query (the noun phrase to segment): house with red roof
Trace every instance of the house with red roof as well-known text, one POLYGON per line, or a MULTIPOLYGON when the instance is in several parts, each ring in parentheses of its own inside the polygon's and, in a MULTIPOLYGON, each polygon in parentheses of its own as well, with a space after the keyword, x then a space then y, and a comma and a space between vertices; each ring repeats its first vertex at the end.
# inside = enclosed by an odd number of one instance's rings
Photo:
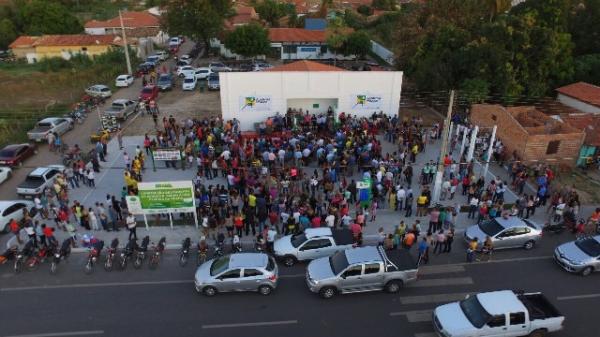
POLYGON ((312 59, 316 60, 325 59, 354 59, 353 55, 348 56, 338 55, 334 54, 327 46, 327 39, 329 32, 328 30, 313 30, 301 28, 269 28, 269 37, 272 47, 282 60, 301 60, 312 59))
POLYGON ((130 39, 135 43, 139 39, 150 39, 157 44, 162 44, 166 42, 169 37, 161 28, 159 16, 154 15, 147 11, 127 11, 122 13, 122 21, 123 25, 121 25, 121 18, 117 16, 108 20, 98 21, 100 20, 91 20, 86 22, 84 26, 85 33, 91 35, 105 35, 107 34, 122 35, 122 27, 124 28, 128 44, 130 39))
POLYGON ((556 89, 557 95, 557 100, 563 104, 581 111, 589 113, 600 114, 600 87, 584 82, 579 82, 564 86, 556 89))

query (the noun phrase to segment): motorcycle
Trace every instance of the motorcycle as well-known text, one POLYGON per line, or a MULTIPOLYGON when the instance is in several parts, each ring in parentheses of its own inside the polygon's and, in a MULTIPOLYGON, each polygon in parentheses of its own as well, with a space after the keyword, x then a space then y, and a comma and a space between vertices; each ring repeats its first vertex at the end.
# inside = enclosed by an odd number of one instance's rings
POLYGON ((25 264, 29 270, 27 271, 32 271, 37 270, 40 264, 45 262, 47 257, 51 256, 56 248, 56 244, 51 243, 48 245, 43 245, 27 259, 25 264))
POLYGON ((567 229, 564 223, 560 223, 552 224, 548 222, 547 222, 542 229, 543 232, 546 232, 554 234, 560 234, 567 229))
POLYGON ((104 265, 104 269, 109 272, 112 271, 115 256, 117 252, 119 242, 120 241, 116 238, 112 240, 110 247, 107 248, 106 259, 104 265))
POLYGON ((265 251, 265 241, 262 235, 258 235, 256 239, 255 240, 255 251, 260 253, 261 252, 265 251))
POLYGON ((238 253, 242 252, 242 247, 241 242, 238 236, 236 235, 235 235, 232 242, 232 250, 234 253, 238 253))
POLYGON ((142 242, 140 246, 136 251, 136 257, 134 263, 134 268, 137 269, 141 268, 141 267, 143 263, 146 258, 146 252, 147 252, 150 239, 149 236, 145 236, 142 240, 142 242))
POLYGON ((164 251, 166 244, 166 239, 167 238, 163 237, 159 240, 158 244, 153 247, 154 252, 150 260, 150 265, 149 265, 151 269, 156 269, 160 261, 161 256, 164 251))
POLYGON ((134 252, 137 248, 138 247, 136 239, 130 239, 128 243, 125 248, 121 253, 120 256, 119 265, 119 269, 122 271, 126 269, 128 260, 131 258, 134 252))
POLYGON ((203 246, 202 242, 199 242, 197 245, 197 251, 198 249, 197 258, 197 266, 199 266, 205 262, 207 257, 208 247, 205 242, 203 246))
POLYGON ((104 246, 104 242, 103 241, 99 241, 93 245, 90 249, 89 253, 88 254, 87 262, 84 269, 84 272, 89 275, 89 274, 93 273, 95 264, 96 262, 100 257, 101 252, 104 246))
POLYGON ((224 255, 224 241, 225 239, 223 234, 219 234, 215 247, 213 257, 219 257, 224 255))
POLYGON ((189 252, 191 245, 191 239, 188 237, 186 237, 183 242, 180 254, 179 263, 181 267, 183 267, 187 264, 189 253, 189 252))
POLYGON ((35 246, 33 241, 29 240, 25 245, 22 250, 16 253, 16 256, 14 264, 14 272, 17 274, 21 272, 25 263, 25 261, 35 254, 35 246))
POLYGON ((71 252, 71 248, 73 244, 74 240, 71 238, 67 238, 69 239, 64 240, 62 244, 60 249, 55 249, 53 253, 53 259, 51 263, 50 270, 50 274, 54 275, 57 273, 57 269, 58 265, 62 259, 67 260, 71 252))

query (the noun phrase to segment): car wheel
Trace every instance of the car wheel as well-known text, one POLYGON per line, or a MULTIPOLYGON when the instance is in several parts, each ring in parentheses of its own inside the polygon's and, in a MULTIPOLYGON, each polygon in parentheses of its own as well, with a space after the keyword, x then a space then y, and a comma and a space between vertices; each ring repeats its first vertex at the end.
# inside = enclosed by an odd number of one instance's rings
POLYGON ((403 285, 402 281, 398 280, 391 280, 393 281, 389 281, 385 286, 385 291, 388 293, 398 293, 402 287, 403 285))
POLYGON ((531 249, 535 246, 535 242, 531 240, 529 241, 528 241, 524 244, 523 248, 526 250, 530 250, 531 249))
POLYGON ((260 294, 265 296, 270 295, 273 289, 271 286, 265 285, 263 285, 258 288, 258 291, 260 294))
POLYGON ((532 337, 542 337, 546 335, 546 330, 542 329, 539 329, 532 332, 527 336, 532 337))
POLYGON ((215 287, 209 286, 204 288, 203 287, 202 293, 206 296, 211 297, 216 295, 217 294, 217 290, 215 287))
POLYGON ((593 268, 591 267, 587 267, 583 269, 581 273, 582 276, 588 276, 593 272, 593 268))
POLYGON ((292 267, 296 262, 296 258, 292 256, 285 256, 284 259, 284 265, 287 267, 292 267))
POLYGON ((330 299, 334 297, 336 294, 336 289, 332 287, 325 287, 321 289, 320 288, 319 294, 322 298, 326 299, 330 299))

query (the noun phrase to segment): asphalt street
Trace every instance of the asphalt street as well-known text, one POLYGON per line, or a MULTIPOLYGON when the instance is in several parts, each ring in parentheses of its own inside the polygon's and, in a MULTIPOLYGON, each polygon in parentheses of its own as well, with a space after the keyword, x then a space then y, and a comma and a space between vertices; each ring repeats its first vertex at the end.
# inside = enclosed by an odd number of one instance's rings
POLYGON ((531 251, 516 250, 495 252, 491 262, 464 263, 464 245, 458 239, 451 254, 432 257, 431 264, 420 268, 418 282, 406 286, 399 294, 372 293, 341 295, 331 300, 323 300, 308 291, 304 278, 305 264, 290 268, 280 267, 280 284, 272 295, 264 297, 254 293, 220 294, 211 299, 195 293, 192 281, 195 268, 191 263, 182 269, 177 263, 177 251, 168 251, 157 271, 147 269, 106 272, 99 266, 91 276, 83 273, 85 254, 74 254, 68 263, 59 265, 59 273, 53 276, 48 273, 49 265, 44 265, 36 271, 14 275, 10 264, 0 266, 0 300, 4 313, 12 313, 3 320, 0 336, 198 336, 358 336, 399 336, 434 337, 430 320, 431 310, 438 305, 463 298, 466 294, 503 289, 518 289, 544 292, 566 317, 565 329, 551 336, 596 336, 594 328, 600 294, 597 274, 586 278, 566 273, 555 264, 550 255, 557 244, 572 239, 568 232, 558 236, 546 236, 540 245, 531 251))

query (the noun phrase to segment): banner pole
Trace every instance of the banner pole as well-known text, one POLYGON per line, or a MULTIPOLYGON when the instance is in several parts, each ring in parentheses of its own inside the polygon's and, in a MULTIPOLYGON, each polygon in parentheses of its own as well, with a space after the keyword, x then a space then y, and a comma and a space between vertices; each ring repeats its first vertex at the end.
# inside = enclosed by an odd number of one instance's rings
POLYGON ((147 218, 147 215, 144 213, 143 215, 144 221, 146 228, 147 231, 149 231, 149 226, 147 218))
POLYGON ((172 214, 170 211, 168 214, 169 216, 170 226, 173 231, 173 221, 172 214))

